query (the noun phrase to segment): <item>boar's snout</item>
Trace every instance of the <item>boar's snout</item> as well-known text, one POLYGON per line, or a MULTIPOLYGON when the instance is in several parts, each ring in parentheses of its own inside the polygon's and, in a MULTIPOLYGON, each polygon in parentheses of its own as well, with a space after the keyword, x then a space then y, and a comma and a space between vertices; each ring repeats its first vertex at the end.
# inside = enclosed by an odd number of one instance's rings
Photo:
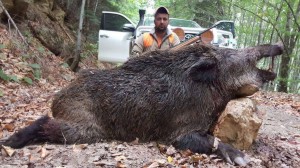
POLYGON ((282 54, 284 50, 283 43, 281 42, 277 42, 276 44, 270 45, 263 45, 255 47, 258 51, 259 52, 258 59, 260 59, 264 57, 273 57, 279 55, 281 55, 282 54))
POLYGON ((267 70, 263 70, 259 69, 259 74, 262 79, 262 82, 266 82, 274 80, 276 78, 277 74, 271 71, 267 70))
POLYGON ((272 72, 273 70, 274 64, 274 60, 275 56, 281 55, 282 54, 284 49, 283 44, 282 42, 277 42, 276 44, 272 45, 262 45, 257 47, 258 50, 260 54, 259 60, 260 59, 264 57, 272 57, 272 62, 268 71, 266 70, 259 70, 259 73, 261 77, 263 82, 265 82, 273 80, 276 78, 276 73, 272 72))

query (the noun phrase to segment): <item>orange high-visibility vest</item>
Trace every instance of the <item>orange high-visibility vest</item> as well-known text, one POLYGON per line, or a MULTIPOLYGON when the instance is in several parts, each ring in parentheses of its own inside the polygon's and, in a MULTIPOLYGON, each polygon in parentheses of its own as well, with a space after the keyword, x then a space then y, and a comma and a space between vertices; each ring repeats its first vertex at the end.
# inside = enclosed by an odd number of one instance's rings
MULTIPOLYGON (((143 44, 145 48, 148 47, 152 46, 154 39, 154 37, 149 33, 145 33, 143 36, 143 44)), ((174 40, 174 37, 173 32, 172 34, 168 36, 169 43, 172 44, 173 44, 174 40)))

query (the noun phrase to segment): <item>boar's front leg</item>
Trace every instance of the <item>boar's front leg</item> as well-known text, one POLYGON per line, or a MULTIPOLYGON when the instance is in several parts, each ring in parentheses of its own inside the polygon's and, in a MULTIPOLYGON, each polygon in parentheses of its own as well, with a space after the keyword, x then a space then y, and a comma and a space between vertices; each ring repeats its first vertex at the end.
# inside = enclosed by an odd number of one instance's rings
POLYGON ((240 151, 232 147, 231 145, 220 142, 216 143, 215 140, 217 139, 213 136, 207 134, 203 134, 198 132, 193 132, 188 134, 178 137, 173 144, 174 147, 181 150, 189 149, 193 152, 198 153, 204 153, 209 154, 214 152, 215 153, 219 156, 226 160, 228 162, 232 164, 235 163, 239 165, 240 166, 244 166, 246 165, 246 161, 244 159, 244 154, 240 151))

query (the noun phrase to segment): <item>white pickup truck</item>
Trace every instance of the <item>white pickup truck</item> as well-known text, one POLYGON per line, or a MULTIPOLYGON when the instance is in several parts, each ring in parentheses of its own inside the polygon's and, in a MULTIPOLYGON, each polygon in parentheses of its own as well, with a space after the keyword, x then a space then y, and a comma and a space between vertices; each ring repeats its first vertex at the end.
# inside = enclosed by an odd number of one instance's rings
MULTIPOLYGON (((154 26, 153 17, 144 17, 144 11, 140 9, 140 20, 137 26, 127 17, 125 15, 115 12, 103 11, 102 14, 100 28, 99 32, 98 51, 98 60, 103 62, 122 63, 128 60, 131 49, 135 39, 141 35, 145 32, 149 32, 154 26)), ((232 48, 236 48, 236 44, 234 28, 234 23, 231 21, 220 21, 215 24, 216 26, 210 30, 213 35, 213 39, 210 43, 213 45, 220 47, 232 48)), ((169 26, 173 30, 176 28, 180 28, 184 30, 185 37, 181 41, 185 41, 197 35, 207 29, 202 27, 195 22, 194 21, 174 18, 170 18, 169 26)))

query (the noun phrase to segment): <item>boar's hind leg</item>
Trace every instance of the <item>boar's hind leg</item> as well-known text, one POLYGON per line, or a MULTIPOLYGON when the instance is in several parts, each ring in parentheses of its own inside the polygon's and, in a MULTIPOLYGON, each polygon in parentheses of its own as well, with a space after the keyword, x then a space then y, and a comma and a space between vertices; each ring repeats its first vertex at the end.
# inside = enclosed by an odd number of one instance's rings
POLYGON ((49 118, 45 116, 37 120, 32 124, 29 126, 22 129, 15 133, 10 137, 2 143, 2 142, 0 143, 6 146, 9 146, 13 148, 21 148, 28 144, 39 141, 39 138, 41 141, 40 135, 39 135, 43 128, 41 126, 49 120, 49 118))
POLYGON ((102 136, 101 132, 98 132, 99 130, 97 126, 92 122, 83 124, 77 123, 71 123, 63 120, 57 119, 52 119, 48 116, 44 116, 37 120, 35 122, 13 134, 13 135, 3 142, 0 142, 0 144, 14 148, 21 148, 27 145, 32 144, 47 142, 61 144, 85 143, 89 143, 98 142, 101 140, 102 136))
POLYGON ((219 144, 214 148, 215 137, 212 136, 207 134, 202 134, 198 132, 193 132, 188 134, 187 134, 177 138, 173 144, 175 148, 183 150, 188 149, 196 153, 204 153, 208 154, 213 153, 213 151, 219 156, 226 160, 228 162, 232 164, 233 164, 233 162, 241 166, 245 166, 246 165, 246 161, 244 159, 244 154, 240 151, 227 144, 221 142, 217 143, 219 144))

